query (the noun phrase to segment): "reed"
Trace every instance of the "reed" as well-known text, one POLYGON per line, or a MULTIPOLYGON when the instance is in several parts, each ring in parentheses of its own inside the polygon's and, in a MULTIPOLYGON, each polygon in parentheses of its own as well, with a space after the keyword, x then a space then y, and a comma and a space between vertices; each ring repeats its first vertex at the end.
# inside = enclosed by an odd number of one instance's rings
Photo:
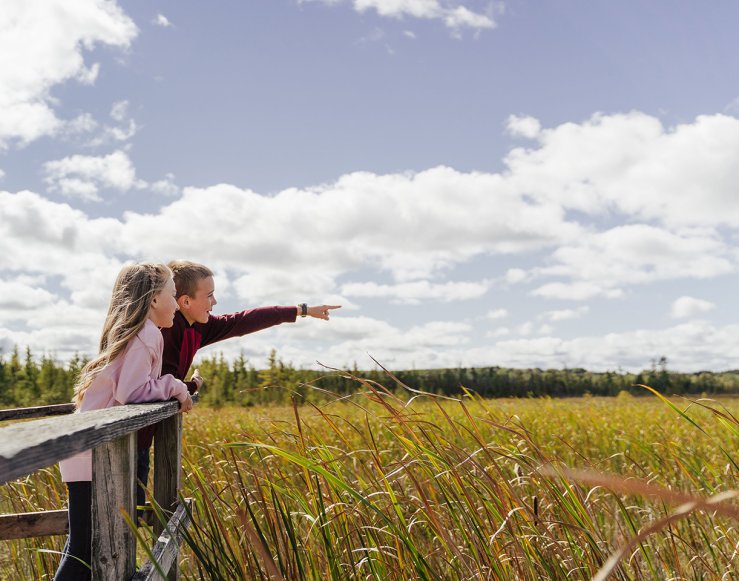
POLYGON ((737 489, 737 469, 731 450, 737 448, 737 435, 724 424, 735 425, 736 401, 685 403, 688 411, 674 409, 655 399, 484 400, 469 394, 457 401, 421 398, 408 402, 375 388, 361 396, 319 407, 311 406, 258 410, 247 421, 242 411, 220 411, 217 419, 200 413, 193 431, 212 434, 215 444, 188 449, 191 492, 196 498, 195 528, 188 541, 196 555, 187 568, 196 578, 355 579, 591 579, 606 567, 615 579, 692 578, 730 578, 737 565, 736 507, 728 496, 701 506, 701 499, 737 489), (676 517, 676 503, 691 499, 700 503, 676 517), (230 438, 222 438, 231 422, 237 425, 230 438))
MULTIPOLYGON (((361 383, 362 393, 324 404, 220 409, 199 408, 186 419, 184 496, 194 497, 193 520, 181 558, 184 579, 386 580, 487 579, 590 579, 599 575, 616 579, 731 579, 739 568, 738 504, 730 491, 738 489, 739 400, 663 400, 657 397, 485 400, 468 391, 459 399, 431 397, 416 393, 401 396, 369 381, 361 383)), ((52 571, 57 558, 37 549, 61 547, 62 538, 4 543, 0 578, 43 578, 52 571)), ((0 501, 2 511, 14 502, 26 510, 62 507, 64 495, 54 469, 7 486, 0 501)))

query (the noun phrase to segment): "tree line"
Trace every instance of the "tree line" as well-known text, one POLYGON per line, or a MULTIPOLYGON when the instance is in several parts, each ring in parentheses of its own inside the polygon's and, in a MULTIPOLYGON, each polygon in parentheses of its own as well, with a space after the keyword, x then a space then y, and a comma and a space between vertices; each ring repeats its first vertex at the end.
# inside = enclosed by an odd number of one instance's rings
MULTIPOLYGON (((392 376, 380 367, 364 370, 355 367, 344 371, 300 369, 282 360, 273 349, 265 368, 259 370, 242 354, 230 363, 220 354, 202 358, 196 363, 207 383, 201 393, 201 402, 215 406, 234 404, 246 406, 297 401, 316 402, 369 389, 368 385, 380 385, 394 392, 404 391, 405 387, 434 394, 459 395, 466 389, 485 397, 563 397, 589 394, 597 396, 614 396, 623 392, 638 395, 648 393, 638 384, 646 384, 666 394, 695 394, 722 395, 739 394, 739 371, 683 373, 669 371, 665 357, 655 360, 650 368, 638 373, 616 372, 593 372, 582 369, 519 369, 494 366, 392 371, 392 376)), ((23 354, 16 348, 8 354, 0 354, 0 407, 25 407, 70 402, 76 377, 87 360, 77 355, 63 364, 47 353, 36 358, 28 347, 23 354)))

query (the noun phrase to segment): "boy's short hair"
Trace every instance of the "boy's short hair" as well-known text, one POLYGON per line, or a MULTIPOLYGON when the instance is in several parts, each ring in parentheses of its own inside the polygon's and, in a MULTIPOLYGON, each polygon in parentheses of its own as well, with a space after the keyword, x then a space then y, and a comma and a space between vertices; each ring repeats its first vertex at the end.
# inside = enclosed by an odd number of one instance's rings
POLYGON ((200 280, 213 276, 213 272, 207 267, 201 264, 185 260, 174 260, 167 264, 172 271, 176 289, 176 297, 178 298, 183 295, 186 295, 194 298, 200 280))

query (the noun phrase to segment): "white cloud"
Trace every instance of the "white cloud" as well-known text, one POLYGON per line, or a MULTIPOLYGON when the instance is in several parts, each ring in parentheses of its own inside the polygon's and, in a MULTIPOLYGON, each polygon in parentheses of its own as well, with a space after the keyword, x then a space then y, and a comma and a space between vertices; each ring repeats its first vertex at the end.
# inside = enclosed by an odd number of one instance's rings
POLYGON ((48 0, 44 2, 29 2, 25 0, 5 0, 0 15, 0 150, 15 142, 25 144, 45 135, 53 134, 62 128, 64 121, 57 118, 50 95, 52 86, 71 80, 89 84, 93 83, 99 71, 99 64, 86 65, 82 49, 90 51, 96 44, 105 44, 120 48, 127 48, 137 33, 136 27, 115 2, 103 0, 48 0))
MULTIPOLYGON (((475 12, 458 2, 442 4, 439 0, 352 0, 353 8, 360 13, 373 9, 379 16, 398 19, 406 17, 430 20, 439 20, 456 33, 464 29, 482 30, 495 28, 496 24, 491 15, 489 10, 485 13, 475 12)), ((313 1, 317 1, 330 6, 345 3, 341 0, 298 0, 302 3, 309 3, 313 1)), ((405 32, 406 36, 412 37, 405 32)))
POLYGON ((99 124, 90 113, 83 113, 66 123, 65 130, 65 135, 69 137, 94 132, 99 126, 99 124))
POLYGON ((479 29, 491 29, 496 26, 494 21, 488 15, 473 12, 464 6, 457 6, 453 8, 444 10, 443 21, 447 27, 455 30, 459 30, 464 28, 479 29))
POLYGON ((518 268, 512 268, 507 270, 504 279, 506 283, 511 284, 515 284, 520 283, 525 281, 529 278, 529 274, 525 270, 518 268))
POLYGON ((534 330, 534 324, 531 322, 526 322, 516 327, 514 330, 515 333, 523 336, 527 336, 532 334, 534 330))
POLYGON ((167 17, 161 14, 158 14, 152 22, 154 24, 161 27, 166 28, 172 27, 171 23, 167 17))
POLYGON ((106 156, 90 156, 76 155, 44 163, 45 180, 51 192, 58 192, 68 197, 80 199, 84 201, 101 201, 100 190, 106 188, 124 192, 147 189, 154 193, 172 197, 179 192, 179 188, 174 182, 174 174, 166 174, 164 179, 149 183, 136 177, 136 171, 127 153, 120 149, 106 156))
MULTIPOLYGON (((327 271, 311 269, 302 272, 296 278, 294 269, 290 267, 277 270, 274 266, 257 268, 241 266, 240 271, 247 270, 253 271, 236 278, 233 282, 233 287, 238 297, 249 304, 272 304, 276 303, 295 304, 302 302, 328 301, 332 296, 331 303, 338 300, 338 304, 345 304, 345 301, 335 295, 335 274, 327 271)), ((217 260, 206 261, 207 264, 219 264, 217 260)), ((217 283, 221 287, 222 276, 217 283)))
POLYGON ((148 185, 148 189, 156 193, 167 196, 174 196, 178 194, 180 190, 174 181, 174 174, 170 173, 166 174, 164 179, 153 182, 148 185))
MULTIPOLYGON (((739 119, 725 115, 700 116, 693 122, 666 129, 657 118, 638 112, 625 114, 607 115, 598 114, 581 124, 567 123, 537 132, 537 148, 514 148, 506 158, 510 185, 517 191, 530 193, 535 199, 557 203, 563 207, 595 216, 619 213, 635 220, 656 221, 669 227, 739 225, 739 200, 734 187, 739 179, 739 119)), ((512 122, 519 133, 535 123, 529 118, 512 122)))
POLYGON ((672 303, 670 313, 672 318, 692 318, 706 313, 716 308, 716 305, 708 301, 688 296, 681 296, 672 303))
POLYGON ((121 100, 114 103, 111 109, 110 115, 115 121, 122 122, 128 118, 129 101, 125 100, 121 100))
POLYGON ((486 333, 486 338, 497 338, 510 335, 512 331, 507 327, 500 327, 486 333))
POLYGON ((65 204, 54 203, 30 192, 9 193, 0 191, 0 237, 3 241, 3 251, 0 255, 0 271, 5 279, 8 272, 33 276, 60 277, 62 286, 73 294, 77 293, 95 307, 107 303, 111 283, 121 265, 120 260, 114 257, 120 252, 118 241, 122 226, 118 220, 106 218, 90 219, 84 213, 65 204), (102 283, 104 291, 97 288, 102 283))
MULTIPOLYGON (((361 358, 366 366, 370 366, 368 355, 376 358, 381 364, 396 368, 398 364, 410 369, 414 364, 436 366, 447 350, 455 351, 468 345, 471 328, 463 323, 443 321, 433 321, 405 329, 364 317, 337 317, 324 327, 310 325, 316 339, 320 336, 330 346, 327 350, 327 360, 347 364, 361 358)), ((278 333, 282 338, 293 330, 288 328, 281 328, 278 333)))
POLYGON ((45 290, 18 280, 0 280, 0 311, 3 319, 13 317, 23 320, 28 316, 27 311, 36 309, 54 301, 55 296, 51 293, 45 290))
POLYGON ((541 125, 538 120, 530 116, 520 116, 512 115, 508 118, 506 126, 509 134, 515 137, 521 137, 529 139, 534 139, 541 133, 541 125))
POLYGON ((397 303, 414 304, 429 300, 441 302, 450 302, 478 298, 484 295, 489 289, 491 285, 490 281, 472 282, 449 282, 441 284, 433 284, 425 280, 391 285, 381 285, 373 282, 357 283, 347 283, 342 286, 342 294, 352 297, 385 298, 397 303))
POLYGON ((125 244, 141 252, 144 238, 147 244, 157 244, 165 254, 199 256, 202 261, 239 269, 248 263, 252 270, 270 270, 275 263, 299 273, 314 269, 315 256, 321 256, 321 270, 332 277, 370 266, 391 272, 399 283, 431 278, 448 268, 476 256, 534 250, 576 239, 581 232, 576 224, 565 221, 557 206, 532 203, 502 186, 499 176, 479 173, 461 173, 444 166, 413 174, 376 175, 362 172, 342 176, 336 183, 312 190, 286 190, 270 197, 224 184, 204 189, 186 188, 182 197, 162 209, 159 215, 128 215, 125 244), (197 226, 206 215, 208 222, 210 243, 205 246, 193 239, 181 239, 182 225, 197 226))
POLYGON ((506 318, 509 314, 507 309, 501 308, 499 309, 491 310, 486 313, 486 318, 495 320, 497 319, 506 318))
POLYGON ((490 348, 469 352, 467 361, 482 361, 486 355, 502 366, 553 368, 580 367, 596 371, 615 370, 619 368, 631 371, 638 371, 649 367, 651 360, 663 356, 673 363, 671 369, 687 371, 735 369, 739 351, 739 324, 716 327, 703 322, 693 322, 658 330, 640 330, 583 337, 567 340, 555 337, 546 337, 500 341, 490 348))
MULTIPOLYGON (((95 148, 112 143, 117 143, 129 141, 136 135, 138 128, 136 121, 129 116, 129 109, 130 105, 127 100, 118 101, 113 104, 110 112, 110 116, 116 124, 114 125, 102 125, 96 122, 87 126, 87 132, 94 134, 83 144, 87 147, 91 147, 95 148)), ((70 131, 68 127, 65 133, 70 133, 70 131)), ((80 131, 71 133, 79 133, 80 131)))
POLYGON ((545 284, 539 287, 532 292, 533 295, 549 298, 568 300, 585 300, 600 296, 613 299, 622 297, 624 293, 621 289, 612 289, 595 284, 586 282, 576 282, 568 283, 554 282, 545 284))
POLYGON ((715 233, 698 231, 677 234, 661 228, 640 224, 615 227, 603 232, 585 235, 572 245, 563 245, 553 253, 554 265, 538 269, 537 276, 568 277, 572 281, 567 283, 547 283, 532 292, 536 295, 555 298, 583 300, 597 296, 619 297, 625 285, 645 284, 662 280, 685 278, 710 278, 733 272, 736 267, 732 249, 715 233))
POLYGON ((589 306, 581 306, 575 309, 566 309, 549 311, 541 314, 538 318, 542 320, 546 320, 553 323, 567 320, 577 319, 582 317, 589 312, 589 306))
MULTIPOLYGON (((223 290, 249 305, 325 300, 351 306, 349 293, 399 300, 443 300, 484 293, 484 284, 454 281, 455 267, 505 254, 504 265, 523 255, 526 269, 515 265, 494 281, 512 284, 536 284, 529 290, 539 297, 585 300, 594 297, 627 297, 632 286, 685 278, 708 279, 735 272, 738 253, 731 228, 733 201, 713 194, 716 183, 708 179, 705 200, 725 200, 725 213, 706 212, 689 224, 678 215, 649 218, 646 202, 633 206, 610 197, 606 177, 643 171, 641 158, 630 153, 649 144, 649 158, 658 159, 659 142, 664 145, 663 157, 671 159, 670 174, 685 171, 673 153, 676 133, 703 131, 708 142, 732 125, 719 115, 713 124, 700 117, 693 125, 668 131, 635 114, 540 130, 534 149, 511 154, 523 163, 500 174, 464 173, 442 166, 419 172, 382 175, 360 172, 342 176, 334 183, 311 189, 288 189, 269 196, 223 184, 205 188, 188 188, 151 214, 127 213, 120 219, 94 219, 66 204, 56 204, 32 192, 0 193, 0 277, 30 286, 15 275, 48 276, 35 287, 55 296, 53 303, 28 313, 26 326, 13 337, 61 342, 62 328, 43 333, 44 320, 50 323, 57 309, 91 321, 107 305, 111 283, 123 260, 186 257, 208 264, 218 272, 219 293, 223 290), (393 277, 390 283, 352 286, 347 280, 368 280, 374 272, 393 277), (610 223, 613 212, 627 215, 628 224, 604 229, 610 223), (622 149, 620 170, 613 169, 614 150, 622 149), (583 153, 591 150, 608 161, 597 163, 583 153), (628 125, 633 141, 617 139, 628 125), (634 126, 642 127, 642 138, 634 137, 634 126), (537 155, 548 163, 530 165, 537 155), (601 139, 607 154, 594 146, 601 139), (183 236, 183 232, 196 232, 203 236, 183 236), (566 175, 582 176, 567 183, 566 175)), ((648 331, 565 340, 552 336, 555 323, 586 314, 587 308, 552 310, 520 326, 520 320, 488 333, 489 344, 471 346, 470 327, 421 325, 405 328, 340 313, 331 324, 293 328, 285 349, 301 362, 300 341, 313 340, 327 361, 350 362, 368 351, 393 366, 484 365, 556 365, 558 361, 589 368, 644 365, 642 358, 666 355, 687 365, 718 368, 733 357, 733 327, 680 326, 669 332, 648 331), (695 328, 710 333, 717 354, 703 362, 688 354, 690 341, 703 346, 695 328), (347 336, 370 329, 374 336, 347 336), (332 323, 352 318, 350 326, 332 323)), ((46 166, 50 185, 94 196, 101 187, 134 189, 146 183, 138 179, 125 151, 121 150, 117 165, 104 157, 72 156, 46 166)), ((660 200, 676 193, 666 181, 656 193, 646 190, 644 197, 660 200)), ((275 341, 267 335, 249 341, 256 351, 275 341)), ((93 330, 67 343, 69 349, 84 337, 94 346, 93 330)), ((173 175, 165 177, 160 189, 175 188, 173 175)), ((733 161, 739 154, 729 147, 720 155, 733 161)), ((716 168, 720 165, 718 157, 705 163, 716 168)), ((117 105, 115 114, 126 115, 125 107, 117 105)))
POLYGON ((45 163, 44 168, 46 175, 45 179, 50 191, 59 192, 66 196, 79 198, 88 201, 101 201, 98 192, 101 187, 114 189, 124 192, 136 187, 142 187, 144 183, 136 179, 135 170, 126 152, 119 150, 104 157, 76 155, 45 163))

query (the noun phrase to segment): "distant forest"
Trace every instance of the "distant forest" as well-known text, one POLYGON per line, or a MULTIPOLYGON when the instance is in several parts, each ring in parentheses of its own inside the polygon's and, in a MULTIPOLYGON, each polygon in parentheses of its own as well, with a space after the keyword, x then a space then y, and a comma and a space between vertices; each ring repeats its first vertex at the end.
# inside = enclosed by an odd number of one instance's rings
MULTIPOLYGON (((394 392, 404 389, 398 381, 415 390, 446 395, 459 395, 466 389, 487 397, 561 397, 586 395, 614 396, 623 392, 635 395, 646 395, 647 391, 636 384, 646 384, 665 394, 701 394, 716 395, 739 394, 739 371, 684 373, 670 372, 665 357, 655 360, 651 368, 638 373, 605 372, 597 373, 581 369, 516 369, 497 367, 454 368, 419 370, 393 370, 394 379, 379 367, 368 370, 352 369, 339 372, 299 369, 283 361, 272 351, 266 369, 256 369, 243 355, 230 363, 221 354, 199 360, 197 365, 206 381, 200 401, 215 406, 228 404, 249 405, 289 402, 293 399, 316 402, 365 390, 366 386, 351 376, 379 384, 394 392)), ((45 353, 39 359, 27 348, 22 354, 17 348, 8 354, 0 354, 0 407, 25 407, 70 402, 76 376, 87 361, 77 355, 64 365, 45 353)))

